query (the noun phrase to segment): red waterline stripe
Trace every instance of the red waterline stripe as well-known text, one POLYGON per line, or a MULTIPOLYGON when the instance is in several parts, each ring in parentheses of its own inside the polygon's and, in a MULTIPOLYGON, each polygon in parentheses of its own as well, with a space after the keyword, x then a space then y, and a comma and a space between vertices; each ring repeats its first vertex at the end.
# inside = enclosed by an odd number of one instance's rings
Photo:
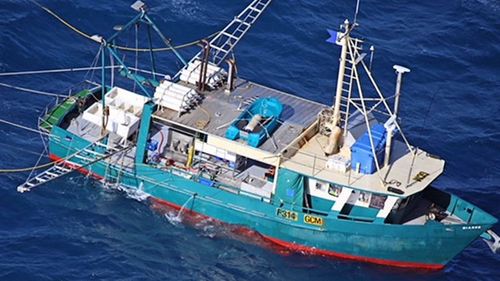
MULTIPOLYGON (((315 255, 345 259, 376 264, 388 266, 410 268, 429 270, 439 270, 444 268, 444 265, 440 264, 430 264, 411 262, 406 262, 364 257, 345 254, 331 251, 323 250, 288 242, 260 234, 265 239, 279 246, 290 250, 296 252, 315 255)), ((164 205, 179 210, 181 207, 177 205, 158 198, 151 198, 150 200, 161 205, 164 205)), ((204 218, 210 218, 210 217, 191 211, 187 212, 204 218)), ((248 233, 252 233, 252 230, 248 228, 248 233)))
POLYGON ((54 154, 50 154, 49 157, 52 161, 62 161, 64 165, 65 166, 71 169, 75 169, 75 168, 81 173, 85 175, 89 175, 98 180, 101 180, 105 178, 95 173, 93 173, 88 170, 77 165, 73 165, 69 163, 63 161, 63 159, 54 154))
POLYGON ((313 248, 284 241, 268 236, 263 236, 267 239, 283 247, 285 247, 293 251, 309 254, 322 256, 339 258, 363 262, 378 264, 388 266, 410 268, 422 269, 427 270, 439 270, 444 268, 444 265, 440 264, 430 264, 411 262, 406 262, 389 260, 373 258, 357 256, 330 251, 313 248))
MULTIPOLYGON (((284 241, 269 236, 261 235, 267 240, 277 245, 288 249, 295 252, 331 257, 346 259, 377 264, 397 267, 414 268, 430 270, 439 270, 444 268, 444 265, 440 264, 429 264, 410 262, 405 262, 357 256, 318 249, 284 241)), ((155 198, 150 198, 153 202, 179 210, 181 207, 177 205, 161 199, 155 198)), ((84 168, 78 168, 78 171, 86 175, 90 175, 99 180, 103 179, 103 177, 84 168)), ((211 218, 209 217, 190 210, 186 213, 199 216, 201 218, 211 218)), ((62 158, 50 153, 49 158, 54 161, 62 161, 62 158)), ((64 162, 64 165, 70 168, 77 168, 77 166, 64 162)), ((248 233, 252 233, 252 230, 248 228, 248 233)))
MULTIPOLYGON (((412 268, 416 268, 430 270, 439 270, 445 267, 441 264, 429 264, 410 262, 395 261, 389 260, 357 256, 334 252, 310 247, 288 242, 268 236, 261 235, 267 240, 292 251, 309 254, 329 257, 333 257, 358 261, 371 263, 390 266, 412 268)), ((158 198, 152 198, 151 200, 155 203, 163 205, 179 210, 181 207, 177 205, 158 198)), ((78 168, 78 171, 86 175, 90 175, 99 180, 103 179, 103 177, 84 168, 78 168)), ((210 217, 189 210, 187 213, 194 215, 200 216, 201 219, 210 217)), ((52 161, 61 161, 63 159, 51 153, 49 156, 52 161)), ((70 168, 77 168, 77 166, 64 162, 64 165, 70 168)), ((250 229, 247 229, 249 233, 254 232, 250 229)))

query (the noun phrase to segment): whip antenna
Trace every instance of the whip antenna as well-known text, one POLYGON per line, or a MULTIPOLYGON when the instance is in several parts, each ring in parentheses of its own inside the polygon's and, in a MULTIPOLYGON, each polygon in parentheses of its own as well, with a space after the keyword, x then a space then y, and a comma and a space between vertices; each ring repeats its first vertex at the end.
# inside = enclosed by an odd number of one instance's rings
POLYGON ((354 27, 357 23, 357 18, 359 10, 360 0, 357 0, 356 3, 356 7, 354 16, 353 25, 354 27))

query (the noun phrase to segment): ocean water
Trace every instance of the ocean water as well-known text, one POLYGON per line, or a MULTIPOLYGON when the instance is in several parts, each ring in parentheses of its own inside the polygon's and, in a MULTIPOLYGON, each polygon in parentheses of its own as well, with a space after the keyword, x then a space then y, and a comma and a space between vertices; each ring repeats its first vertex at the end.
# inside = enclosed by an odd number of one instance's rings
MULTIPOLYGON (((102 186, 83 176, 75 174, 55 181, 27 194, 16 193, 16 186, 25 180, 27 173, 0 174, 0 280, 500 280, 500 256, 492 254, 484 243, 478 240, 454 259, 442 271, 430 272, 391 268, 356 262, 288 253, 267 247, 260 241, 210 222, 187 224, 180 222, 172 211, 159 209, 148 201, 143 194, 131 194, 102 186)), ((495 0, 377 1, 362 1, 356 34, 375 46, 374 72, 384 92, 389 94, 394 91, 395 76, 391 65, 400 63, 412 69, 404 80, 401 112, 404 130, 412 143, 447 160, 446 171, 434 185, 471 201, 500 218, 500 108, 500 2, 495 0)), ((339 48, 325 43, 327 28, 337 28, 345 18, 353 18, 355 0, 280 1, 275 0, 261 19, 236 48, 236 55, 241 76, 294 94, 328 104, 332 102, 336 77, 339 48)), ((72 32, 29 1, 2 0, 0 4, 0 72, 89 66, 97 51, 96 45, 72 32)), ((151 16, 174 43, 188 42, 205 36, 220 29, 250 1, 152 0, 148 2, 151 16)), ((124 23, 135 14, 129 7, 131 1, 59 1, 40 1, 86 33, 110 36, 114 25, 124 23)), ((0 123, 0 169, 34 165, 43 149, 42 139, 35 134, 0 123)), ((36 127, 37 118, 52 99, 0 87, 1 118, 36 127)), ((62 94, 71 84, 82 80, 83 74, 70 74, 0 77, 0 82, 62 94)), ((175 58, 169 53, 157 60, 161 72, 176 73, 175 58)), ((191 49, 181 51, 187 58, 198 50, 191 49)), ((121 43, 134 46, 133 35, 121 43)))

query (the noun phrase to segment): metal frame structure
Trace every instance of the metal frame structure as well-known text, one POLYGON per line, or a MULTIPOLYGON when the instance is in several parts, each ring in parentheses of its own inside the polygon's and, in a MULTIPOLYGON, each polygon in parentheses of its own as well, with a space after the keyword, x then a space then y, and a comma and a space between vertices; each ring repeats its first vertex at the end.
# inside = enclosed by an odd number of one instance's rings
MULTIPOLYGON (((416 149, 410 145, 398 122, 397 115, 399 99, 401 88, 402 74, 410 70, 400 66, 393 66, 398 74, 396 90, 394 102, 394 110, 389 106, 388 99, 384 95, 380 89, 374 78, 371 70, 364 61, 366 54, 360 52, 362 49, 361 44, 364 42, 356 38, 351 37, 351 33, 358 24, 351 24, 346 19, 343 25, 343 33, 337 34, 336 43, 342 46, 339 68, 335 100, 333 106, 333 126, 341 126, 344 130, 344 138, 347 134, 349 125, 349 119, 352 115, 352 107, 363 115, 369 137, 372 155, 376 155, 369 119, 369 114, 375 112, 384 115, 388 117, 384 125, 386 129, 391 128, 391 133, 388 132, 388 138, 389 146, 385 149, 389 149, 389 153, 385 153, 390 155, 390 144, 392 140, 394 129, 397 129, 410 152, 415 153, 416 149), (378 97, 365 97, 362 87, 358 65, 361 65, 378 97), (357 92, 357 97, 352 96, 357 92), (383 108, 379 108, 382 104, 383 108)), ((384 177, 380 176, 381 164, 376 157, 374 157, 376 168, 382 182, 385 183, 384 177)))
MULTIPOLYGON (((225 60, 242 38, 270 4, 273 0, 254 0, 221 31, 208 44, 210 51, 211 62, 216 66, 220 66, 225 60)), ((186 69, 189 64, 197 60, 203 60, 204 51, 203 49, 195 55, 174 77, 174 81, 179 78, 183 70, 186 69)), ((211 76, 206 79, 209 80, 211 76)))

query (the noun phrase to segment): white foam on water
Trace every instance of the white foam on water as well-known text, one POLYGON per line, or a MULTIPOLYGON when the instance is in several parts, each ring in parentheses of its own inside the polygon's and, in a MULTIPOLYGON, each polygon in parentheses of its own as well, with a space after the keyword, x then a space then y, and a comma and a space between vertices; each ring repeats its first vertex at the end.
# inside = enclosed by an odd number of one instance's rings
POLYGON ((195 195, 190 196, 181 207, 179 211, 175 214, 175 212, 169 212, 165 214, 165 216, 170 223, 176 225, 182 222, 182 216, 183 212, 188 204, 193 199, 195 195))
POLYGON ((218 231, 217 226, 209 224, 206 224, 202 229, 202 235, 206 237, 213 238, 215 238, 217 235, 218 231))
POLYGON ((170 211, 166 213, 165 216, 169 223, 175 226, 178 226, 182 221, 182 217, 180 214, 180 212, 170 211))
POLYGON ((167 9, 174 13, 187 18, 195 19, 200 17, 202 12, 201 8, 197 2, 192 0, 172 0, 170 1, 162 2, 155 6, 150 9, 156 12, 160 12, 167 9))
POLYGON ((145 192, 141 189, 135 189, 125 188, 124 190, 126 193, 128 198, 130 198, 139 201, 143 201, 147 200, 150 196, 151 195, 145 192))
POLYGON ((111 183, 101 182, 104 188, 125 192, 127 198, 129 198, 137 201, 142 202, 146 200, 150 197, 150 194, 146 193, 143 189, 142 185, 137 188, 128 186, 121 184, 111 183))
POLYGON ((195 224, 195 228, 199 230, 202 237, 215 238, 216 236, 220 236, 222 234, 226 233, 226 227, 221 225, 215 221, 211 218, 206 218, 195 224))

